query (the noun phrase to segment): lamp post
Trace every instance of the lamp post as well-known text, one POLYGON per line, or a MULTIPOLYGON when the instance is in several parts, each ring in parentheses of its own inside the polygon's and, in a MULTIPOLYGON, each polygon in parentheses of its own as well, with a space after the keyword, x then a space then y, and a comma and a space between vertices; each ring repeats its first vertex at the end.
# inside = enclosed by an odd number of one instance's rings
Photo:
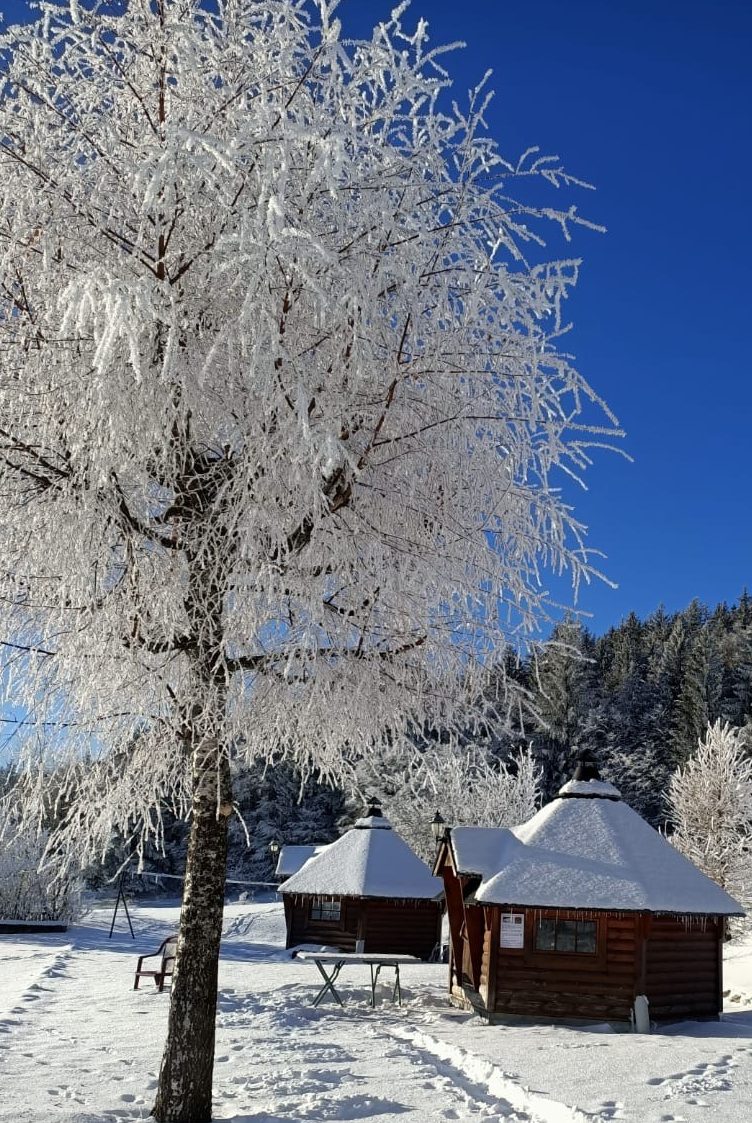
POLYGON ((446 832, 446 823, 441 813, 437 810, 431 822, 431 828, 437 850, 446 832))
POLYGON ((276 873, 276 867, 281 848, 279 841, 274 837, 267 846, 275 868, 274 872, 276 873))

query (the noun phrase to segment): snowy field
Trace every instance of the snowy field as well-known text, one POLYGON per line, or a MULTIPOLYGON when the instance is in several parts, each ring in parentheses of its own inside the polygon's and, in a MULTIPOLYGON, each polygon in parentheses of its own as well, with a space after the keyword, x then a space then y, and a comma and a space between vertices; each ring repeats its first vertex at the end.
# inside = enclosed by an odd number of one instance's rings
MULTIPOLYGON (((215 1118, 243 1123, 292 1123, 297 1120, 365 1120, 382 1123, 464 1120, 557 1123, 622 1119, 643 1123, 672 1123, 679 1120, 745 1123, 752 1118, 752 941, 730 947, 727 965, 728 1006, 721 1023, 685 1023, 649 1036, 615 1033, 605 1026, 586 1029, 490 1026, 446 1006, 446 966, 421 965, 403 970, 404 1005, 392 1007, 385 985, 376 1010, 370 1009, 366 966, 345 967, 339 981, 346 1006, 310 1006, 320 979, 314 964, 294 962, 284 950, 283 910, 277 903, 228 905, 221 966, 215 1082, 215 1118)), ((133 907, 136 942, 120 928, 108 941, 110 911, 99 908, 67 934, 0 937, 0 1120, 15 1123, 119 1123, 146 1118, 152 1104, 170 999, 145 979, 139 992, 132 991, 136 955, 153 950, 174 928, 179 910, 173 905, 157 904, 133 907)))

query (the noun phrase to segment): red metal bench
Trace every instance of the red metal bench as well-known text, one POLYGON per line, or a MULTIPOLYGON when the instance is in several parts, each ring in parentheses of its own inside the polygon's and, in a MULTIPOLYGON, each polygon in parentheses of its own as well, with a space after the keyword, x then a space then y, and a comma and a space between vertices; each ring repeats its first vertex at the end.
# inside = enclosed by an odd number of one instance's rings
POLYGON ((144 955, 139 958, 135 974, 134 990, 138 990, 140 978, 144 976, 152 977, 159 991, 163 992, 166 979, 171 979, 173 973, 178 936, 171 936, 164 940, 156 952, 144 955), (154 969, 144 969, 143 965, 145 960, 159 957, 159 966, 154 969))

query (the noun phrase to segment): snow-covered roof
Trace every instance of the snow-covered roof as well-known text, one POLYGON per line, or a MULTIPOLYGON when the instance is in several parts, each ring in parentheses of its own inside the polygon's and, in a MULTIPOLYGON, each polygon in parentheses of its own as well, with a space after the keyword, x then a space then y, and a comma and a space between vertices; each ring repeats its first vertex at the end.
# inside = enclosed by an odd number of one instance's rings
POLYGON ((304 845, 285 845, 281 847, 275 871, 276 877, 289 877, 296 872, 312 857, 323 850, 327 844, 316 845, 311 844, 304 845))
POLYGON ((692 864, 621 799, 617 788, 598 780, 576 781, 566 784, 557 797, 526 823, 510 829, 456 828, 450 834, 457 871, 482 876, 475 897, 479 902, 526 906, 637 911, 688 914, 742 915, 741 905, 692 864))
POLYGON ((354 824, 354 828, 359 829, 383 829, 392 830, 391 824, 388 819, 381 815, 366 815, 356 820, 354 824))
POLYGON ((384 816, 368 816, 357 821, 356 825, 319 853, 310 858, 300 870, 280 885, 279 892, 322 896, 375 897, 397 899, 432 899, 441 895, 443 889, 441 880, 432 876, 427 866, 392 828, 384 816))
POLYGON ((558 793, 560 797, 567 796, 579 796, 583 797, 621 799, 621 794, 618 788, 608 782, 597 780, 581 780, 573 779, 564 784, 558 793))
POLYGON ((456 868, 459 873, 479 875, 488 877, 498 870, 501 864, 504 841, 509 831, 498 828, 470 827, 457 827, 450 830, 451 842, 456 868))

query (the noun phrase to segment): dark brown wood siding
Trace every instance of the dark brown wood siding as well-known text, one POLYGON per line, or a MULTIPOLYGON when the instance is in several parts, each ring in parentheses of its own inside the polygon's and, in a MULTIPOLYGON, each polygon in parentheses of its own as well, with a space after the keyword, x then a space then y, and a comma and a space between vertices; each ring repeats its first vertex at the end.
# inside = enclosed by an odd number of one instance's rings
POLYGON ((287 948, 307 943, 330 946, 345 951, 354 951, 358 932, 358 923, 362 905, 358 900, 341 899, 340 921, 324 921, 312 919, 310 915, 312 897, 284 895, 284 900, 287 929, 287 948))
POLYGON ((432 901, 396 902, 369 899, 366 904, 365 951, 397 954, 408 954, 427 960, 438 951, 441 935, 441 923, 442 907, 440 903, 432 901))
POLYGON ((464 955, 464 943, 462 935, 464 920, 463 889, 461 881, 455 874, 450 864, 446 863, 442 870, 444 881, 444 890, 449 924, 450 946, 450 993, 461 993, 462 968, 464 955))
POLYGON ((650 1017, 659 1021, 697 1017, 715 1017, 721 1012, 721 963, 722 923, 710 917, 704 922, 697 920, 685 921, 672 917, 653 917, 646 947, 646 992, 649 1002, 650 1017))
POLYGON ((495 997, 496 949, 495 944, 498 939, 497 927, 498 911, 484 907, 484 930, 479 992, 487 1010, 492 1009, 495 997))
POLYGON ((467 905, 465 909, 465 940, 467 951, 467 968, 472 986, 475 990, 479 990, 481 981, 483 950, 485 932, 483 907, 479 905, 467 905))
POLYGON ((355 952, 357 939, 364 939, 366 952, 378 952, 413 955, 425 959, 430 958, 440 941, 442 906, 440 902, 428 901, 399 901, 359 898, 340 898, 341 912, 339 922, 314 920, 310 917, 311 897, 284 895, 287 930, 287 947, 294 947, 305 943, 326 945, 347 952, 355 952))
POLYGON ((634 1000, 638 948, 636 915, 585 914, 560 910, 513 910, 525 912, 525 946, 523 950, 497 949, 496 988, 493 1010, 495 1014, 528 1015, 549 1018, 628 1019, 634 1000), (536 952, 533 943, 538 916, 556 916, 561 919, 595 919, 598 925, 598 946, 595 955, 536 952))

